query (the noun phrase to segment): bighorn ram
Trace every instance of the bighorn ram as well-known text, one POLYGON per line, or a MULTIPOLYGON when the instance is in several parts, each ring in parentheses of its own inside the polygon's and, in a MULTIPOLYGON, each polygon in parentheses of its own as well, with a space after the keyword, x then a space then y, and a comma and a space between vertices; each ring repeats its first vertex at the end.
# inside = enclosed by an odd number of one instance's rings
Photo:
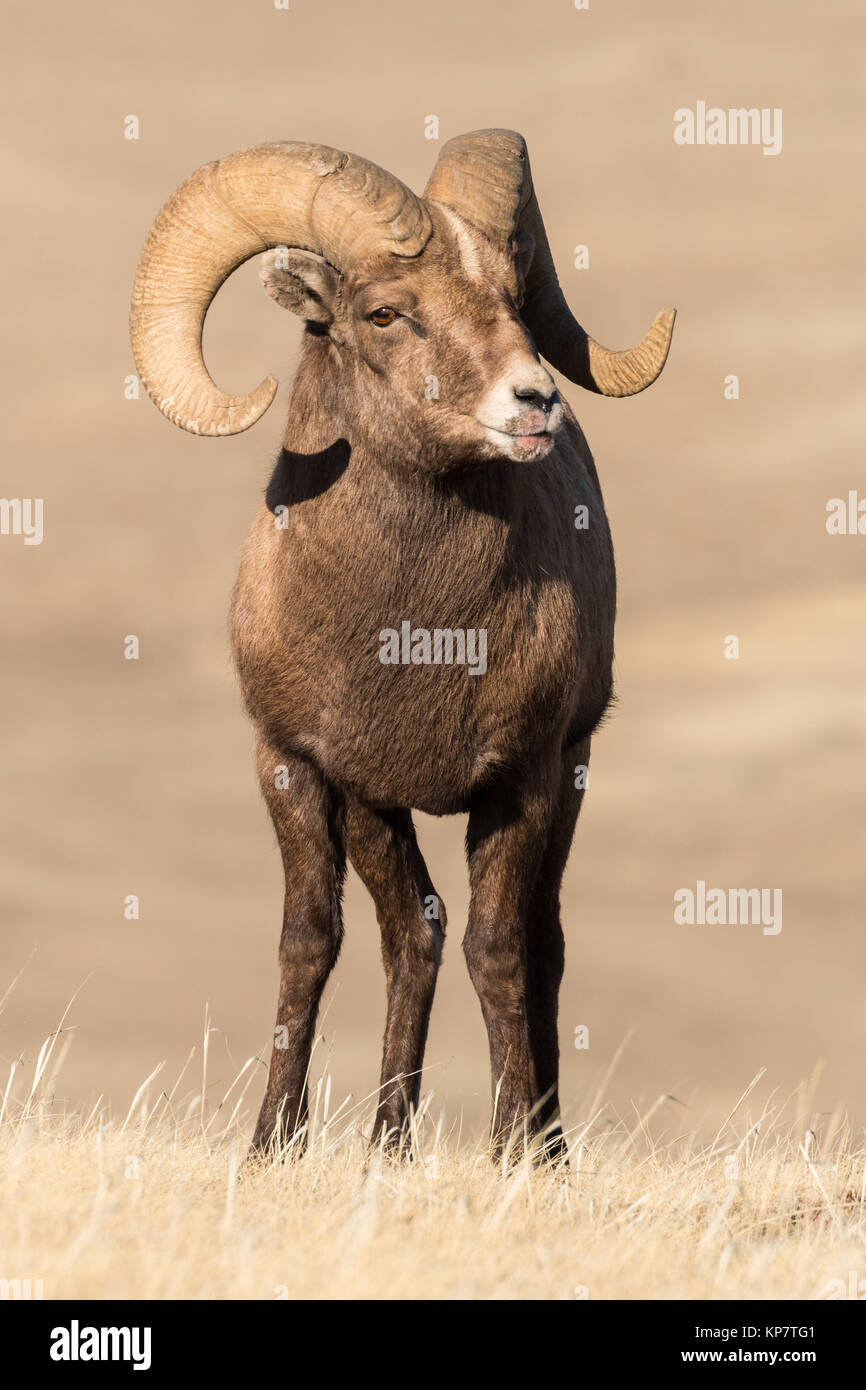
POLYGON ((471 900, 463 949, 488 1030, 495 1103, 494 1135, 542 1136, 549 1151, 565 1156, 559 1119, 557 1009, 564 954, 559 888, 583 794, 575 768, 589 763, 590 738, 610 700, 615 600, 614 559, 596 471, 585 437, 538 355, 573 382, 609 396, 629 396, 652 384, 666 361, 675 312, 663 311, 638 347, 617 353, 595 343, 572 317, 559 287, 521 136, 492 129, 447 142, 422 198, 366 160, 312 143, 274 143, 231 155, 201 168, 177 190, 156 218, 142 253, 132 303, 131 334, 140 377, 160 411, 185 430, 216 437, 246 430, 268 409, 278 383, 270 376, 248 395, 227 395, 212 382, 201 356, 202 323, 212 298, 232 271, 260 251, 267 293, 307 322, 282 451, 244 553, 232 608, 233 645, 245 701, 256 731, 259 776, 286 870, 277 1038, 253 1145, 262 1147, 305 1123, 307 1072, 319 999, 342 942, 341 895, 347 854, 376 902, 387 984, 387 1013, 376 1134, 400 1135, 416 1097, 446 919, 416 842, 411 808, 437 815, 466 812, 471 900))

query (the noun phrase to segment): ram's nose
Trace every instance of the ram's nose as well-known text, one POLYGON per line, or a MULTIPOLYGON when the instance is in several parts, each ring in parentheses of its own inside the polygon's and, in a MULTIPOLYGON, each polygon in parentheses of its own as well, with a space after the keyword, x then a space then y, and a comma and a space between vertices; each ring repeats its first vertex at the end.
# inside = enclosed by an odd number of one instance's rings
POLYGON ((549 377, 545 388, 537 386, 516 386, 512 389, 518 402, 525 403, 526 408, 534 408, 547 413, 558 398, 558 392, 549 377))
MULTIPOLYGON (((524 459, 541 458, 553 448, 553 438, 560 429, 563 419, 562 405, 552 377, 534 356, 522 351, 506 364, 497 382, 480 403, 476 418, 495 436, 511 440, 510 444, 499 443, 498 447, 509 457, 524 459)), ((499 442, 491 436, 491 443, 499 442)))
POLYGON ((513 390, 519 413, 518 414, 520 433, 538 433, 557 428, 558 424, 555 408, 559 403, 558 392, 549 377, 544 386, 515 386, 513 390))

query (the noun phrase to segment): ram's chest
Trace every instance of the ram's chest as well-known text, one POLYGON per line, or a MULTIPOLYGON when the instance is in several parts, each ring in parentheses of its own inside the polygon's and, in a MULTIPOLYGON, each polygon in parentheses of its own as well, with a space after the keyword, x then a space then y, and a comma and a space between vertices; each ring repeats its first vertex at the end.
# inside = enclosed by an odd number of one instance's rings
POLYGON ((599 567, 564 528, 543 538, 523 536, 495 516, 475 515, 437 526, 411 516, 390 534, 386 516, 372 545, 355 532, 351 543, 333 546, 317 515, 306 535, 302 516, 295 534, 283 542, 280 562, 265 565, 266 581, 242 570, 235 607, 235 631, 239 666, 250 710, 276 744, 292 747, 313 758, 333 781, 374 802, 447 812, 464 806, 472 790, 496 768, 522 764, 540 744, 564 730, 580 697, 582 673, 598 665, 599 654, 586 649, 595 640, 584 628, 581 591, 599 567))

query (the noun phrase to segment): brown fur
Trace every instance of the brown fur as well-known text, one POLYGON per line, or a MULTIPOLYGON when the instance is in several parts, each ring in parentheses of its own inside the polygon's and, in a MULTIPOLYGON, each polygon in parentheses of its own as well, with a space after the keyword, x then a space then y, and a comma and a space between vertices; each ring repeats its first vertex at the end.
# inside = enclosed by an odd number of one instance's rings
MULTIPOLYGON (((471 899, 464 951, 488 1029, 493 1086, 499 1088, 494 1135, 525 1127, 559 1145, 557 1003, 564 954, 558 892, 583 792, 574 789, 574 767, 589 760, 589 739, 610 698, 615 596, 613 553, 595 468, 580 428, 570 411, 545 458, 506 458, 479 427, 474 412, 514 354, 537 357, 519 313, 526 245, 501 251, 430 203, 435 232, 423 253, 412 262, 383 257, 354 267, 345 279, 319 262, 312 274, 297 255, 283 272, 264 271, 268 290, 314 323, 305 336, 282 453, 244 553, 232 608, 233 644, 245 702, 258 734, 258 771, 282 852, 286 881, 277 1023, 287 1029, 288 1047, 275 1047, 254 1145, 304 1123, 305 1081, 318 1002, 341 941, 341 890, 347 854, 372 894, 381 928, 389 1000, 376 1134, 400 1132, 415 1101, 445 922, 416 842, 410 811, 469 814, 467 838, 471 899), (379 634, 405 620, 418 628, 487 629, 488 670, 473 677, 464 665, 382 665, 379 634), (368 314, 382 303, 410 316, 384 329, 370 324, 368 314), (578 504, 589 507, 589 529, 574 529, 578 504), (438 399, 424 395, 431 376, 438 378, 438 399)), ((516 401, 509 431, 518 436, 536 403, 516 401)))

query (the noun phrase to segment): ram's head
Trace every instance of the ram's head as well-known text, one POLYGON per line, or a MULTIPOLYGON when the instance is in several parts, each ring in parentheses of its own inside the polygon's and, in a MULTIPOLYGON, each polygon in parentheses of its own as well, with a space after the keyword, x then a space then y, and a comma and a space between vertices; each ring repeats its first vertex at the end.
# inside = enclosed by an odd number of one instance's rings
POLYGON ((576 322, 562 295, 533 187, 525 141, 513 132, 493 130, 457 137, 445 145, 422 199, 380 168, 356 156, 318 145, 287 143, 255 147, 203 167, 178 189, 154 221, 141 258, 132 301, 131 330, 136 363, 145 388, 164 415, 183 428, 202 435, 232 435, 250 427, 270 405, 278 383, 270 376, 247 396, 230 396, 215 386, 203 362, 201 344, 205 312, 221 284, 244 261, 262 252, 264 286, 279 303, 303 317, 340 378, 346 399, 375 399, 375 410, 357 409, 393 440, 419 437, 464 457, 534 459, 548 452, 563 417, 555 387, 538 354, 574 383, 612 397, 631 395, 652 384, 666 362, 675 311, 662 311, 639 346, 618 353, 599 346, 576 322))

